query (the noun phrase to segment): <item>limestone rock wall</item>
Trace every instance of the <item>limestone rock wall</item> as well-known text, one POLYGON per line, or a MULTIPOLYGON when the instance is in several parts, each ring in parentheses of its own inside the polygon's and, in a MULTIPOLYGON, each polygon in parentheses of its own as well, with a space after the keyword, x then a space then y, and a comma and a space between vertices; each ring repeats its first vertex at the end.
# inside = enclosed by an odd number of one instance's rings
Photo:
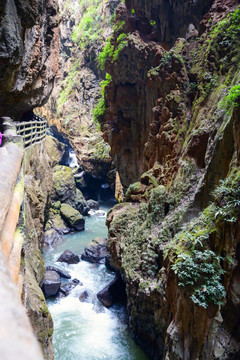
POLYGON ((25 209, 25 221, 26 225, 25 234, 25 241, 23 251, 22 260, 24 267, 24 277, 23 300, 25 306, 36 336, 41 345, 45 359, 53 359, 52 337, 53 329, 53 323, 44 298, 42 291, 39 286, 45 271, 41 252, 42 236, 45 223, 45 215, 47 210, 49 198, 52 190, 53 180, 53 167, 58 164, 62 154, 61 148, 58 148, 58 143, 53 137, 47 137, 44 143, 39 145, 35 145, 25 151, 23 164, 25 193, 24 205, 25 209))
POLYGON ((97 59, 99 52, 102 48, 106 38, 109 36, 112 30, 114 11, 120 0, 113 0, 103 1, 99 0, 94 2, 95 14, 92 14, 94 21, 86 28, 84 17, 87 13, 88 9, 92 7, 92 1, 86 3, 82 2, 77 7, 75 1, 60 1, 61 17, 59 47, 60 45, 59 72, 55 82, 55 87, 53 93, 44 109, 40 109, 48 118, 51 125, 55 125, 59 131, 66 135, 75 151, 79 164, 87 173, 104 179, 112 185, 114 184, 115 173, 112 173, 113 168, 109 152, 110 148, 102 138, 100 128, 93 120, 93 110, 100 96, 101 89, 100 82, 105 79, 105 72, 99 69, 97 59), (73 42, 73 33, 79 34, 79 40, 76 35, 73 42), (79 25, 84 30, 78 32, 79 25), (80 35, 85 32, 86 36, 80 35))
POLYGON ((1 292, 0 346, 1 355, 5 360, 16 358, 24 360, 34 358, 39 360, 43 358, 39 345, 36 340, 29 320, 26 314, 26 309, 22 306, 21 298, 23 287, 23 267, 21 254, 23 245, 25 241, 24 230, 24 220, 22 208, 24 189, 23 171, 22 167, 23 151, 23 144, 20 136, 16 136, 16 130, 10 118, 4 118, 2 123, 3 139, 3 144, 0 150, 0 167, 1 165, 0 188, 1 207, 0 216, 0 267, 1 279, 0 294, 1 292))
MULTIPOLYGON (((239 169, 239 97, 235 105, 226 103, 227 96, 239 83, 239 39, 237 34, 240 22, 238 1, 220 1, 215 0, 209 7, 200 24, 200 37, 194 32, 186 39, 177 39, 171 49, 160 44, 154 34, 154 27, 159 26, 158 19, 146 33, 150 21, 149 8, 153 12, 161 2, 126 2, 128 10, 122 3, 117 12, 117 21, 124 21, 120 32, 116 31, 111 41, 114 51, 118 50, 118 56, 114 59, 110 53, 105 64, 106 71, 113 77, 106 88, 105 97, 106 112, 102 119, 102 130, 111 147, 111 152, 125 191, 125 202, 116 206, 108 215, 109 243, 113 264, 122 271, 126 280, 131 328, 137 341, 154 360, 237 359, 240 355, 240 341, 238 324, 240 299, 238 290, 239 254, 239 169), (121 33, 127 34, 124 46, 119 50, 118 39, 121 33), (139 17, 140 13, 148 19, 148 23, 139 17)), ((184 6, 184 2, 168 2, 184 6)), ((170 41, 167 36, 160 41, 170 41)))
POLYGON ((59 22, 58 3, 56 0, 47 0, 46 2, 41 0, 25 1, 4 0, 1 4, 0 9, 0 116, 10 116, 14 119, 20 120, 23 113, 46 102, 52 90, 54 79, 57 73, 58 67, 58 37, 59 31, 58 26, 59 22))
POLYGON ((181 1, 177 0, 163 1, 165 0, 155 0, 151 1, 141 0, 126 0, 126 5, 129 10, 134 9, 136 14, 139 18, 136 22, 140 25, 139 29, 141 32, 141 22, 147 21, 145 19, 156 21, 156 29, 157 27, 156 36, 158 41, 171 45, 173 44, 177 37, 185 37, 189 26, 191 23, 197 29, 199 29, 199 24, 205 14, 207 13, 214 1, 212 0, 198 0, 194 1, 188 0, 181 1))

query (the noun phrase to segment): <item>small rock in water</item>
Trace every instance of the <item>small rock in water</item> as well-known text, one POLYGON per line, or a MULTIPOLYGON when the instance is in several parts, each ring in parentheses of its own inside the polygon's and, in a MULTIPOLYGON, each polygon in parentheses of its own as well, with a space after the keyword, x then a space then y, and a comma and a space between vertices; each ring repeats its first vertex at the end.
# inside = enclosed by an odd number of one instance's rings
POLYGON ((46 269, 46 271, 53 271, 57 272, 60 276, 60 277, 68 279, 71 279, 71 277, 67 272, 56 267, 51 266, 47 266, 46 269))
POLYGON ((86 290, 85 290, 80 294, 79 298, 80 302, 89 302, 86 300, 89 300, 90 295, 88 291, 86 290))
POLYGON ((62 285, 61 286, 59 290, 60 293, 65 296, 69 295, 70 291, 76 287, 78 285, 82 286, 83 284, 77 279, 75 279, 69 283, 62 285))
POLYGON ((42 281, 41 287, 46 298, 52 296, 56 296, 60 288, 61 283, 60 276, 56 271, 46 271, 42 281))
POLYGON ((104 289, 97 293, 97 297, 100 302, 106 307, 109 307, 116 303, 125 302, 126 300, 126 295, 125 284, 120 275, 118 274, 113 281, 104 288, 104 289))
POLYGON ((84 285, 80 282, 81 281, 75 278, 72 280, 72 283, 77 284, 84 285))
POLYGON ((80 260, 78 255, 75 254, 69 250, 65 250, 61 256, 57 259, 57 262, 66 262, 68 264, 75 264, 79 263, 80 260))
POLYGON ((97 201, 90 199, 91 200, 87 200, 87 205, 88 205, 90 209, 95 210, 99 210, 99 203, 97 201))
POLYGON ((107 239, 98 237, 96 237, 85 249, 83 254, 81 255, 81 259, 85 261, 87 261, 91 263, 100 263, 104 264, 105 263, 105 259, 109 254, 108 250, 107 249, 107 239))

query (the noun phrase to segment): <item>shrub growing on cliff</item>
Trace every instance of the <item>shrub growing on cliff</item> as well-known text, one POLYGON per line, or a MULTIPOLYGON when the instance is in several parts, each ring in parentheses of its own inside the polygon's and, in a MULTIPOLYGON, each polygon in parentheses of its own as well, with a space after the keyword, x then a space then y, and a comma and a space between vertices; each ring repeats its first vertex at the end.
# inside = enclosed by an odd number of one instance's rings
POLYGON ((104 80, 100 82, 101 88, 101 97, 98 102, 93 111, 93 118, 95 122, 99 122, 99 121, 106 111, 105 100, 104 95, 106 86, 108 86, 111 80, 112 79, 110 74, 107 73, 106 76, 105 80, 104 80))
POLYGON ((179 286, 187 287, 191 292, 191 298, 194 303, 205 308, 211 303, 219 305, 222 304, 222 301, 225 296, 225 292, 224 287, 221 283, 221 277, 224 273, 224 271, 221 267, 220 263, 223 259, 210 250, 206 250, 202 251, 194 250, 191 255, 184 253, 179 255, 176 263, 172 267, 179 280, 179 286))
POLYGON ((220 104, 221 109, 222 108, 226 108, 228 114, 232 108, 238 108, 240 105, 240 83, 239 85, 233 86, 231 88, 228 94, 220 104))
POLYGON ((234 168, 227 178, 221 181, 219 185, 213 193, 214 202, 210 205, 197 217, 191 220, 187 226, 180 232, 179 232, 165 249, 165 253, 173 264, 172 268, 177 276, 179 285, 187 289, 193 302, 205 308, 210 304, 221 304, 226 292, 221 282, 221 276, 225 273, 222 268, 223 262, 226 267, 226 260, 211 250, 212 246, 212 239, 217 238, 221 238, 223 223, 231 223, 236 222, 240 212, 240 171, 234 168))
POLYGON ((94 41, 98 40, 101 30, 102 24, 102 20, 100 15, 100 11, 102 4, 102 0, 88 0, 88 5, 86 8, 86 2, 81 1, 78 5, 84 9, 83 14, 75 28, 72 35, 72 40, 76 43, 82 48, 84 48, 88 45, 94 41))
POLYGON ((120 51, 121 51, 126 47, 128 43, 127 38, 127 34, 123 33, 121 33, 118 37, 115 46, 112 42, 113 38, 111 37, 107 40, 106 44, 103 49, 99 54, 98 59, 98 63, 101 70, 104 70, 105 64, 108 59, 110 59, 110 61, 116 61, 118 58, 120 51))

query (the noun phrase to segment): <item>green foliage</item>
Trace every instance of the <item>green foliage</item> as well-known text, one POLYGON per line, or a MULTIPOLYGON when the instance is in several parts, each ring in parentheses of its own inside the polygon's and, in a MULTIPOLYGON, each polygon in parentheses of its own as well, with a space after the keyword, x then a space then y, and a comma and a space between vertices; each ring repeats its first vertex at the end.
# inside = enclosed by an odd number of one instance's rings
POLYGON ((104 67, 106 62, 108 58, 113 56, 114 50, 114 45, 111 44, 111 38, 109 38, 106 43, 106 44, 103 49, 99 54, 98 59, 98 63, 101 70, 104 70, 104 67))
POLYGON ((228 94, 220 104, 221 109, 222 108, 224 108, 228 111, 226 112, 229 113, 232 108, 238 108, 240 105, 240 83, 239 85, 233 86, 230 89, 228 94))
POLYGON ((179 255, 176 262, 172 267, 178 278, 178 282, 179 286, 186 287, 191 294, 191 298, 194 303, 205 308, 211 303, 219 305, 222 304, 223 299, 225 296, 225 292, 224 287, 221 283, 221 277, 224 273, 220 263, 223 259, 222 257, 218 256, 211 250, 202 250, 204 251, 193 250, 191 255, 184 253, 179 255))
POLYGON ((135 14, 135 9, 131 9, 131 13, 134 14, 135 14))
POLYGON ((90 157, 92 160, 99 161, 105 161, 109 160, 109 154, 110 148, 108 144, 102 139, 102 140, 97 143, 94 148, 94 152, 92 156, 90 157))
POLYGON ((239 28, 240 22, 240 5, 234 12, 230 13, 222 20, 215 25, 212 30, 211 33, 213 36, 218 34, 221 33, 224 35, 224 40, 226 40, 228 36, 229 37, 236 37, 240 36, 240 26, 239 28))
POLYGON ((215 56, 216 64, 221 71, 227 71, 230 66, 234 65, 238 66, 240 54, 239 50, 240 42, 240 5, 234 12, 230 13, 222 20, 215 25, 212 29, 208 42, 208 48, 206 51, 206 58, 210 56, 215 56), (214 52, 214 48, 217 49, 217 58, 214 52))
POLYGON ((98 59, 98 63, 100 67, 101 70, 104 70, 105 64, 108 59, 112 61, 116 61, 118 58, 120 51, 122 51, 124 47, 126 47, 128 43, 127 38, 127 34, 123 33, 121 33, 118 37, 116 41, 116 45, 112 44, 113 37, 110 37, 107 41, 105 46, 101 52, 99 54, 98 59))
POLYGON ((231 223, 236 222, 240 212, 240 171, 234 168, 227 178, 219 182, 219 186, 214 190, 213 195, 214 201, 197 217, 193 219, 186 225, 182 231, 177 233, 173 239, 164 250, 165 256, 168 256, 173 264, 172 268, 175 272, 178 278, 179 285, 185 287, 190 294, 193 302, 203 307, 207 307, 210 303, 220 304, 225 295, 223 287, 221 283, 221 276, 224 272, 219 263, 227 261, 216 255, 211 249, 211 236, 220 236, 223 223, 231 223))
POLYGON ((156 21, 152 20, 150 20, 150 24, 152 27, 156 25, 156 21))
POLYGON ((102 0, 88 0, 88 5, 86 8, 85 2, 80 1, 79 5, 83 8, 83 14, 78 24, 75 28, 72 35, 72 40, 82 48, 86 48, 90 44, 98 39, 100 36, 102 25, 102 20, 100 15, 100 11, 102 3, 102 0))
POLYGON ((105 80, 104 80, 100 82, 101 88, 101 97, 98 102, 93 111, 93 118, 95 122, 98 122, 104 115, 106 111, 105 101, 104 97, 105 89, 109 84, 111 81, 111 75, 107 73, 106 76, 105 80))
POLYGON ((224 180, 220 180, 220 185, 215 189, 213 193, 215 201, 216 210, 215 215, 215 219, 219 222, 223 221, 230 222, 236 222, 238 215, 240 211, 240 171, 234 170, 231 175, 224 180))
POLYGON ((58 111, 60 111, 65 103, 72 92, 75 85, 76 87, 77 83, 77 77, 79 65, 79 61, 77 59, 71 67, 67 76, 62 83, 62 87, 63 89, 60 94, 57 100, 57 107, 58 111))

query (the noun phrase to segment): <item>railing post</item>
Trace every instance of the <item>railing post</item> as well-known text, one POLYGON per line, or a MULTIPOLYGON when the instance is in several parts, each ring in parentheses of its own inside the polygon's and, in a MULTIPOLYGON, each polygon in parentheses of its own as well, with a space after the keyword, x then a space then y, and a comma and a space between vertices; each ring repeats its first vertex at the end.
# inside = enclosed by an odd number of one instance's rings
POLYGON ((22 136, 24 145, 25 148, 32 145, 33 144, 41 142, 45 139, 46 135, 47 126, 47 122, 45 118, 41 118, 41 117, 34 114, 33 119, 32 121, 26 122, 20 122, 16 123, 16 126, 18 135, 22 136))

